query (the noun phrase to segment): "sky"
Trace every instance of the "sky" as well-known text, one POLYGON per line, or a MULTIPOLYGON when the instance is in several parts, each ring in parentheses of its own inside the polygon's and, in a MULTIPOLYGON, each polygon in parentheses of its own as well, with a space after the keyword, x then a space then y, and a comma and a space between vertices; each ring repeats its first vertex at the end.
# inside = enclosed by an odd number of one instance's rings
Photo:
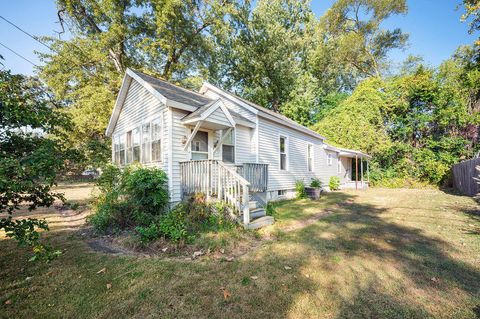
MULTIPOLYGON (((410 35, 408 47, 404 50, 394 50, 390 52, 389 58, 398 66, 410 54, 422 56, 427 63, 435 67, 452 55, 458 46, 466 44, 472 44, 479 34, 469 35, 467 23, 460 23, 461 9, 456 9, 461 0, 408 0, 409 14, 402 16, 394 16, 385 21, 383 27, 392 29, 398 27, 410 35)), ((2 0, 0 4, 0 15, 16 24, 31 34, 38 36, 58 36, 57 32, 62 29, 57 22, 57 13, 54 0, 18 0, 12 1, 2 0)), ((34 66, 11 52, 1 45, 9 47, 35 64, 42 65, 34 51, 46 52, 48 49, 2 20, 0 18, 0 53, 4 58, 3 64, 5 69, 10 69, 13 73, 34 74, 34 66)), ((312 0, 312 8, 316 15, 320 16, 331 6, 334 0, 312 0)), ((62 35, 63 39, 69 35, 62 35)))

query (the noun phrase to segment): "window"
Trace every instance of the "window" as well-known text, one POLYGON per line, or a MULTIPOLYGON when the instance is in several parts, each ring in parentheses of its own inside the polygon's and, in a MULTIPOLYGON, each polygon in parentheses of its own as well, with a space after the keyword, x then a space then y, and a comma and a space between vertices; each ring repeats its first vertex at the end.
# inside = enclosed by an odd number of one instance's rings
POLYGON ((125 165, 125 158, 126 154, 125 147, 126 147, 125 140, 125 135, 123 134, 122 133, 119 137, 119 164, 121 165, 125 165))
POLYGON ((337 158, 337 172, 340 173, 341 173, 341 162, 340 158, 337 158))
POLYGON ((278 196, 285 196, 286 194, 286 190, 278 190, 277 192, 278 196))
POLYGON ((151 137, 150 132, 150 123, 146 123, 142 125, 142 134, 141 157, 141 161, 142 163, 146 163, 150 162, 151 155, 150 148, 150 141, 151 137))
POLYGON ((194 160, 201 160, 208 159, 208 133, 203 131, 198 131, 193 139, 191 143, 191 159, 194 160))
POLYGON ((283 136, 280 136, 279 142, 280 158, 280 170, 287 170, 287 138, 283 136))
POLYGON ((327 158, 327 163, 330 167, 331 166, 333 162, 332 155, 331 153, 328 153, 327 158))
POLYGON ((129 164, 133 162, 140 162, 140 128, 136 128, 132 130, 127 132, 127 164, 129 164))
POLYGON ((234 131, 233 130, 227 131, 229 130, 225 130, 223 131, 222 132, 222 137, 223 141, 222 146, 222 161, 226 163, 234 163, 235 161, 234 131), (226 134, 226 136, 223 135, 226 134))
POLYGON ((161 149, 161 119, 157 119, 152 121, 150 126, 151 132, 151 161, 161 161, 162 150, 161 149))
POLYGON ((313 144, 308 144, 307 150, 308 164, 308 171, 312 172, 313 170, 313 160, 314 162, 313 155, 313 144))

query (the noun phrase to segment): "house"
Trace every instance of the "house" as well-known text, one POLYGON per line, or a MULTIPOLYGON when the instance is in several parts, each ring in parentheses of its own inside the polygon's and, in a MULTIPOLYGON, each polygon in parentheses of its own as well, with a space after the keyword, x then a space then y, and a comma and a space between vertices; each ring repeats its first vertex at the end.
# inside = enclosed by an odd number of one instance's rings
POLYGON ((160 167, 167 173, 169 180, 169 193, 173 205, 189 194, 200 192, 228 203, 248 227, 253 228, 273 222, 271 216, 266 216, 262 207, 270 200, 294 197, 296 180, 304 180, 307 185, 312 178, 319 178, 326 186, 331 176, 338 176, 343 187, 368 187, 368 168, 364 163, 370 156, 360 152, 331 146, 325 142, 325 137, 301 125, 282 115, 248 101, 208 83, 204 84, 199 92, 191 91, 128 68, 126 73, 105 134, 112 138, 112 160, 119 165, 126 165, 137 161, 148 167, 160 167), (363 178, 366 170, 367 179, 363 178))

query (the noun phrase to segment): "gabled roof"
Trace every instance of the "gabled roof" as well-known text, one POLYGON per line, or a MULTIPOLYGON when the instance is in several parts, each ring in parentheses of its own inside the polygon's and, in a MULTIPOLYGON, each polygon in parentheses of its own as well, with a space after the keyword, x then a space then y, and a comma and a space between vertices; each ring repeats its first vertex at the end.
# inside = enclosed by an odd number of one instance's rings
POLYGON ((156 78, 138 71, 130 70, 132 72, 144 81, 149 84, 157 91, 167 99, 186 104, 193 106, 199 107, 214 101, 205 96, 196 92, 185 89, 181 87, 165 81, 156 78))
POLYGON ((202 120, 206 120, 215 110, 220 109, 230 123, 232 127, 235 127, 235 122, 229 111, 225 106, 221 98, 216 100, 198 108, 197 110, 189 114, 182 118, 182 122, 187 123, 191 121, 202 120))
POLYGON ((244 99, 234 94, 220 88, 206 81, 199 92, 204 93, 207 89, 211 89, 216 92, 224 96, 228 97, 235 102, 243 106, 249 110, 253 113, 275 121, 291 127, 298 130, 321 139, 323 140, 327 139, 325 137, 310 129, 300 124, 281 114, 276 112, 244 99))

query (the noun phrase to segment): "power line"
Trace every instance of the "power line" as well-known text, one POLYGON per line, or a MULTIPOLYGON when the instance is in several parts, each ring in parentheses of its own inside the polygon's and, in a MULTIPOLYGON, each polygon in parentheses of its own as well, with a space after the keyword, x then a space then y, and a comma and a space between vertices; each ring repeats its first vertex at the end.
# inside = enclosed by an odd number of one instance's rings
POLYGON ((53 51, 53 49, 48 45, 42 41, 38 39, 39 38, 35 36, 26 31, 14 23, 12 22, 0 15, 0 18, 14 27, 31 38, 38 42, 49 49, 53 51))
POLYGON ((25 57, 15 51, 4 44, 0 42, 1 47, 2 46, 16 55, 24 60, 28 62, 34 66, 39 67, 39 66, 25 57))

